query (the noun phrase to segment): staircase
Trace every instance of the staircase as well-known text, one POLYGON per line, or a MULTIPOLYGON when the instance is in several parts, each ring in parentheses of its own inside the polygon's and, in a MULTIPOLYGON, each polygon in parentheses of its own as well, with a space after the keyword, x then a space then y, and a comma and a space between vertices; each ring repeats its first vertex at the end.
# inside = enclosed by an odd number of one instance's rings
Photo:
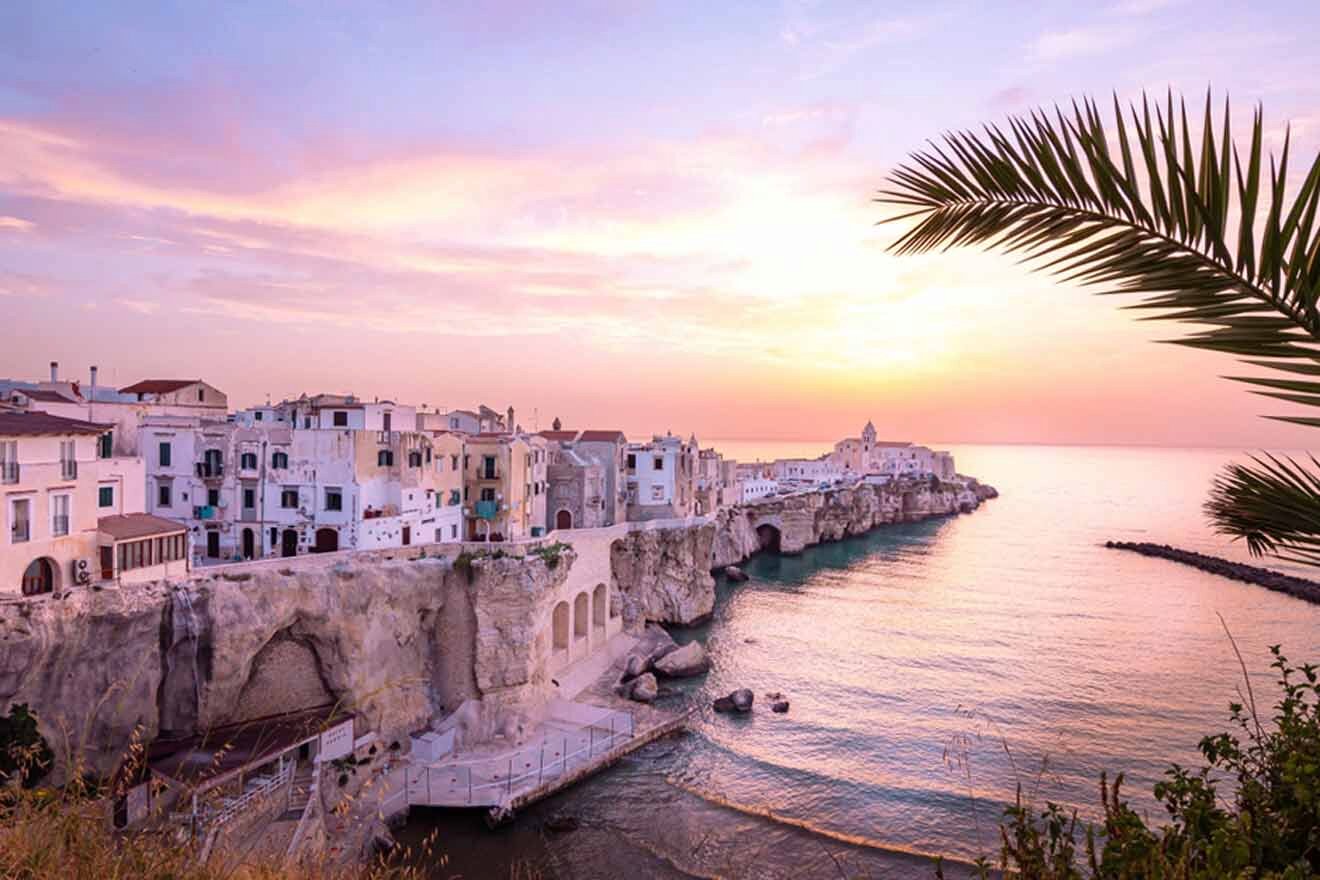
POLYGON ((286 812, 281 817, 281 821, 290 819, 297 821, 301 818, 313 793, 313 784, 317 770, 316 765, 311 762, 300 762, 295 769, 289 792, 289 798, 286 812))

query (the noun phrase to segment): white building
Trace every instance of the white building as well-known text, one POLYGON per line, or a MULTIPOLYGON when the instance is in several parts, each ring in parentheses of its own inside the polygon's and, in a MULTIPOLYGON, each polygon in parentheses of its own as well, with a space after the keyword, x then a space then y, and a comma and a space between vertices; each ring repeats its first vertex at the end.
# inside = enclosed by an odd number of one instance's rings
POLYGON ((859 479, 873 474, 890 478, 904 477, 939 476, 944 479, 952 479, 956 474, 952 453, 935 451, 906 441, 881 441, 877 439, 875 426, 869 421, 858 438, 847 438, 835 444, 833 452, 827 457, 832 466, 845 478, 859 479))
POLYGON ((627 519, 634 521, 692 516, 695 510, 695 477, 697 468, 698 448, 695 436, 686 442, 672 435, 656 436, 649 443, 633 443, 628 445, 625 468, 628 502, 627 519))

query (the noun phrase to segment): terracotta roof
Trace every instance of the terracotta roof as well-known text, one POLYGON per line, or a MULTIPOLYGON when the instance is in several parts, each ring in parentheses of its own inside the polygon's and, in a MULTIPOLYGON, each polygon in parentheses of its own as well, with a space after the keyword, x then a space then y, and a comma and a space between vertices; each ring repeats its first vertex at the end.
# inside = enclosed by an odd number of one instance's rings
POLYGON ((98 531, 108 534, 116 540, 125 540, 170 534, 186 531, 188 527, 183 523, 143 513, 105 516, 98 519, 98 531))
POLYGON ((84 434, 100 434, 112 429, 113 425, 94 423, 52 415, 42 412, 0 412, 0 436, 30 436, 84 434))
POLYGON ((193 379, 187 380, 167 380, 158 379, 154 380, 144 380, 124 388, 119 389, 121 393, 138 394, 145 393, 158 394, 169 393, 198 383, 202 380, 193 379))
POLYGON ((73 399, 53 390, 37 389, 15 389, 15 393, 25 396, 32 400, 45 402, 76 403, 73 399))
POLYGON ((617 442, 621 440, 626 441, 626 437, 622 431, 614 430, 587 430, 582 432, 580 440, 584 442, 617 442))

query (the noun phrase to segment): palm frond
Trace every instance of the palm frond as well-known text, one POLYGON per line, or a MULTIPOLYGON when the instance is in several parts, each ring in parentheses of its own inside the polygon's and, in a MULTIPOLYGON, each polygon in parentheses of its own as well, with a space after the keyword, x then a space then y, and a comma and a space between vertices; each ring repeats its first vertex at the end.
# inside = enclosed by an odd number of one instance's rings
MULTIPOLYGON (((1205 507, 1218 533, 1245 540, 1252 555, 1272 555, 1284 560, 1320 566, 1320 476, 1291 460, 1265 454, 1254 458, 1255 466, 1231 463, 1215 481, 1205 507)), ((1320 466, 1312 456, 1311 463, 1320 466)))
MULTIPOLYGON (((890 248, 900 255, 975 244, 1021 255, 1026 263, 1110 293, 1139 295, 1129 307, 1152 311, 1150 319, 1196 324, 1204 328, 1168 342, 1240 356, 1254 366, 1292 373, 1320 370, 1320 222, 1320 155, 1290 198, 1286 191, 1290 146, 1286 137, 1278 162, 1270 156, 1267 176, 1262 159, 1263 115, 1256 109, 1245 159, 1232 141, 1227 101, 1218 124, 1207 92, 1200 137, 1194 138, 1183 101, 1176 105, 1171 92, 1162 107, 1144 97, 1125 114, 1114 98, 1112 138, 1094 101, 1007 120, 1006 128, 989 124, 981 133, 951 132, 894 170, 877 200, 904 208, 899 220, 916 221, 890 248)), ((1320 406, 1320 381, 1285 387, 1266 385, 1254 377, 1231 376, 1265 396, 1307 406, 1320 406)))

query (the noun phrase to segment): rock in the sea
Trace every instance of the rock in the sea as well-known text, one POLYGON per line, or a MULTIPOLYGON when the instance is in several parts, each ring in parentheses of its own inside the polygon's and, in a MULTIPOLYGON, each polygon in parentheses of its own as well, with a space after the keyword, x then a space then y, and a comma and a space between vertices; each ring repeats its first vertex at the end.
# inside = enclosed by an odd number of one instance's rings
POLYGON ((778 700, 773 703, 771 707, 772 711, 775 713, 783 714, 789 711, 790 703, 786 700, 778 700))
POLYGON ((625 663, 623 678, 627 680, 636 678, 649 670, 650 666, 650 658, 634 654, 628 656, 625 663))
POLYGON ((544 829, 553 833, 564 833, 573 831, 579 829, 580 823, 577 817, 568 814, 556 813, 546 819, 543 823, 544 829))
POLYGON ((648 672, 637 677, 632 683, 629 696, 632 700, 647 703, 654 701, 658 694, 658 683, 654 675, 648 672))
POLYGON ((749 581, 749 576, 739 566, 731 565, 724 569, 724 574, 729 581, 737 583, 749 581))
POLYGON ((725 697, 717 698, 712 705, 715 711, 725 713, 735 712, 740 713, 747 713, 751 711, 754 703, 754 695, 752 691, 746 688, 735 690, 725 697))
POLYGON ((668 677, 686 677, 698 675, 708 671, 711 662, 700 642, 693 641, 661 657, 654 665, 656 671, 668 677))

